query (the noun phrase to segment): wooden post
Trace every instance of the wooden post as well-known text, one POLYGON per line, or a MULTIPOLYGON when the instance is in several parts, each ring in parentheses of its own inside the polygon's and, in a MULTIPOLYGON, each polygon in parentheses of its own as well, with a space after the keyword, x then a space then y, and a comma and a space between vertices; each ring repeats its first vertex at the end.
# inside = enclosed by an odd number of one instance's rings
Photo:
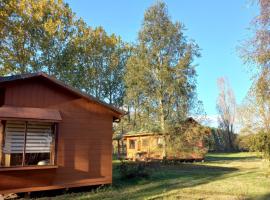
POLYGON ((54 123, 52 126, 52 135, 53 135, 52 137, 53 139, 50 146, 50 165, 55 165, 56 163, 56 154, 57 156, 56 152, 57 136, 58 135, 57 132, 57 123, 54 123))
POLYGON ((117 139, 117 155, 118 159, 122 159, 120 157, 120 141, 121 140, 117 139))
POLYGON ((5 167, 10 167, 10 165, 11 155, 9 154, 5 154, 5 167))
POLYGON ((126 154, 125 150, 124 147, 125 149, 124 144, 124 140, 122 138, 121 143, 121 155, 122 155, 126 154))
POLYGON ((5 140, 5 133, 6 125, 6 121, 1 121, 2 127, 1 143, 0 148, 1 148, 0 153, 1 153, 0 158, 0 166, 5 165, 6 165, 5 161, 5 157, 3 153, 3 151, 5 140))

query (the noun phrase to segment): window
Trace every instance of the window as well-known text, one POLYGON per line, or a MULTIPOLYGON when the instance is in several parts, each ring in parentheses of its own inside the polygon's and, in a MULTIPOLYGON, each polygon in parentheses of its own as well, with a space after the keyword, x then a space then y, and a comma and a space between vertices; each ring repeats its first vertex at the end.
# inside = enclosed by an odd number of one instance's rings
POLYGON ((149 139, 147 138, 143 139, 142 140, 142 146, 144 147, 148 147, 149 145, 149 139))
POLYGON ((159 148, 162 148, 164 144, 164 138, 162 137, 158 137, 157 140, 157 144, 159 148))
POLYGON ((29 122, 21 121, 6 121, 2 123, 2 138, 0 141, 2 143, 1 156, 1 166, 4 167, 23 166, 46 165, 55 165, 54 157, 55 159, 55 123, 34 122, 30 121, 29 122))
POLYGON ((135 149, 136 140, 129 140, 129 149, 135 149))
POLYGON ((4 88, 0 88, 0 106, 3 106, 5 102, 5 89, 4 88))
POLYGON ((157 144, 163 144, 164 143, 164 139, 162 137, 158 137, 157 140, 157 144))

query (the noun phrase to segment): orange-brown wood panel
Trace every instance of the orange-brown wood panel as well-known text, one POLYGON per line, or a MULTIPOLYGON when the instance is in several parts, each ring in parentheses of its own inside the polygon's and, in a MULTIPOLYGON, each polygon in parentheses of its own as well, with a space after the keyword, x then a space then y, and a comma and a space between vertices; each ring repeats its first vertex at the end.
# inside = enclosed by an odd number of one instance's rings
POLYGON ((44 108, 50 108, 59 110, 63 121, 59 123, 57 151, 57 169, 46 169, 11 171, 0 171, 0 193, 17 192, 24 192, 37 190, 54 189, 65 187, 77 187, 81 185, 90 185, 111 183, 112 179, 112 124, 113 116, 109 110, 100 105, 78 97, 44 80, 35 79, 18 82, 6 85, 5 106, 44 108))

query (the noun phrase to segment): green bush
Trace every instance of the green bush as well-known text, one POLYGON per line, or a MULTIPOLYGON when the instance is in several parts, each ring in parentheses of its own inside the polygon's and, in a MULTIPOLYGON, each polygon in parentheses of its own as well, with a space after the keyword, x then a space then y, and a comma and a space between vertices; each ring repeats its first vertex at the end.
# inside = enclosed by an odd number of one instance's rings
POLYGON ((270 133, 263 132, 259 132, 259 133, 254 135, 251 142, 252 142, 251 149, 251 150, 256 151, 262 152, 265 158, 270 159, 270 133))
POLYGON ((253 146, 254 146, 255 142, 256 134, 243 135, 239 134, 241 135, 237 135, 235 141, 235 146, 237 150, 242 151, 256 151, 253 146))
POLYGON ((142 162, 136 163, 129 163, 125 161, 121 161, 121 163, 118 169, 121 179, 125 179, 140 178, 148 178, 150 176, 150 172, 147 169, 146 163, 142 162))
POLYGON ((256 134, 245 135, 241 135, 237 136, 236 143, 236 145, 240 151, 241 151, 262 152, 265 158, 270 159, 270 133, 267 133, 262 131, 256 134))

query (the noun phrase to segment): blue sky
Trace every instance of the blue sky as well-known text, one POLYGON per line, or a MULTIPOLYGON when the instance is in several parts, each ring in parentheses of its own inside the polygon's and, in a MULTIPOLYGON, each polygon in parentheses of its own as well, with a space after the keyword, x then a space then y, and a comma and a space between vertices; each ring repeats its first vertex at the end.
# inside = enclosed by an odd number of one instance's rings
MULTIPOLYGON (((237 46, 239 46, 241 41, 247 38, 250 34, 248 28, 251 20, 258 12, 256 5, 251 5, 249 0, 164 0, 168 7, 169 13, 173 21, 179 21, 185 24, 187 29, 185 33, 188 37, 193 39, 197 42, 201 49, 202 57, 196 60, 198 76, 198 91, 199 99, 203 101, 205 110, 210 117, 216 115, 216 100, 218 93, 216 82, 218 77, 224 76, 228 78, 236 96, 237 102, 240 103, 245 96, 248 89, 251 83, 250 79, 251 75, 247 72, 247 68, 239 57, 237 50, 237 46)), ((131 42, 135 42, 142 22, 145 10, 157 1, 154 0, 66 0, 66 1, 75 13, 86 21, 88 25, 94 27, 99 26, 103 26, 108 33, 114 33, 121 36, 124 41, 131 42)))

